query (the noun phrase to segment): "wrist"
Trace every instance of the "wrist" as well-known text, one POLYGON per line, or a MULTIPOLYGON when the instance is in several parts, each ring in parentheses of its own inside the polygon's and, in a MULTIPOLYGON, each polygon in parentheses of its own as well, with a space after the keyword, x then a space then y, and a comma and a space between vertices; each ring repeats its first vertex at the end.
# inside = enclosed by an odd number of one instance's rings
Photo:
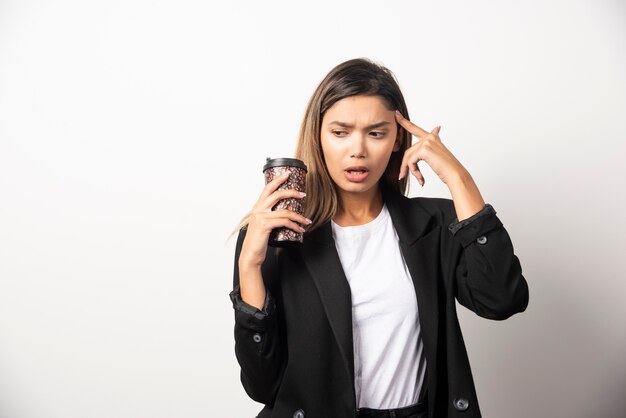
POLYGON ((452 174, 447 177, 447 181, 446 183, 448 187, 457 187, 462 186, 467 187, 467 185, 473 183, 473 179, 471 175, 468 171, 461 167, 460 169, 453 171, 452 174))

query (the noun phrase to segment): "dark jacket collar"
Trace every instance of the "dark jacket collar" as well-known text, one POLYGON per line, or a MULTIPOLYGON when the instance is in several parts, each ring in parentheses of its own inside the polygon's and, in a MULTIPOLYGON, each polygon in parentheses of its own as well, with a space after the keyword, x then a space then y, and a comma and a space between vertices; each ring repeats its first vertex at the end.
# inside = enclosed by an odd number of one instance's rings
MULTIPOLYGON (((410 245, 424 233, 431 219, 431 214, 424 209, 417 199, 411 199, 396 191, 392 191, 385 187, 381 187, 381 191, 400 241, 406 244, 410 245)), ((332 238, 332 228, 331 221, 329 220, 323 224, 309 234, 305 235, 305 240, 309 239, 323 245, 335 244, 332 238)))

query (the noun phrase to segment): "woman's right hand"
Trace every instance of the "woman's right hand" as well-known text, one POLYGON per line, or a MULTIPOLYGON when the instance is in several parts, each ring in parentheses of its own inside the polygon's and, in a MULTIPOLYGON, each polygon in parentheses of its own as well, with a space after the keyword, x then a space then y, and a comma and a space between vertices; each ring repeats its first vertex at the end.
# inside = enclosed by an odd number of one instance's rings
POLYGON ((303 198, 305 194, 293 189, 277 190, 280 185, 289 177, 290 172, 287 170, 266 184, 250 215, 247 231, 242 247, 239 260, 240 269, 244 268, 259 268, 265 260, 269 238, 272 229, 280 227, 288 227, 299 233, 306 231, 297 222, 307 225, 311 223, 311 220, 288 209, 272 211, 272 207, 280 200, 287 198, 303 198))

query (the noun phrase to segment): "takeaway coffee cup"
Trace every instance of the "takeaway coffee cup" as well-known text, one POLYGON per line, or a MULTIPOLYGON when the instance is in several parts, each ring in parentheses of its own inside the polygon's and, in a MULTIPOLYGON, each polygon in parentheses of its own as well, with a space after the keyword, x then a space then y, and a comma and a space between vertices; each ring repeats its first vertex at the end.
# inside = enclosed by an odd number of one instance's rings
MULTIPOLYGON (((264 166, 263 171, 265 178, 265 184, 269 183, 284 172, 289 171, 291 175, 278 188, 278 190, 289 189, 294 189, 302 192, 306 192, 306 177, 307 169, 305 164, 300 160, 292 158, 277 158, 273 159, 268 157, 264 166)), ((280 227, 272 230, 268 244, 277 247, 284 247, 298 242, 303 243, 303 233, 299 232, 287 227, 280 227)), ((273 211, 286 209, 291 210, 301 215, 304 215, 304 205, 306 197, 302 198, 288 198, 279 200, 272 208, 273 211)))

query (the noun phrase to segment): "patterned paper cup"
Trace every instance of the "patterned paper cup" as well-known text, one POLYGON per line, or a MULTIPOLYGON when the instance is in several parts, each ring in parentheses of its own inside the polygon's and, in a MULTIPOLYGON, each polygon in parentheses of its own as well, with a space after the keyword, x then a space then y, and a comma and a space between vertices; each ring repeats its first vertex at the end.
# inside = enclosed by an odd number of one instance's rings
MULTIPOLYGON (((302 192, 306 192, 306 178, 307 168, 305 164, 300 160, 292 158, 277 158, 273 159, 268 157, 263 168, 266 185, 287 170, 291 173, 286 181, 279 186, 277 190, 290 189, 294 189, 302 192)), ((303 243, 303 233, 294 230, 286 227, 272 229, 269 240, 269 245, 277 247, 283 247, 294 243, 303 243)), ((288 198, 280 200, 272 207, 272 211, 286 209, 291 210, 301 215, 304 215, 304 210, 305 198, 288 198)))

